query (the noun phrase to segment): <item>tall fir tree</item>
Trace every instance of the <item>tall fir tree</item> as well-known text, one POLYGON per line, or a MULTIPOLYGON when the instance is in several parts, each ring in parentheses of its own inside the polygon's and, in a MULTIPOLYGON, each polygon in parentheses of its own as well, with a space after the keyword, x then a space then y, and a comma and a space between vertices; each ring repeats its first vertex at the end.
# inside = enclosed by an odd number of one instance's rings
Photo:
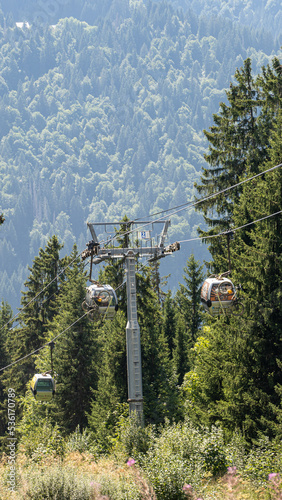
POLYGON ((176 312, 177 308, 175 299, 173 298, 170 290, 169 290, 164 303, 163 311, 164 319, 163 318, 164 324, 164 335, 168 346, 170 359, 172 358, 174 345, 174 341, 176 328, 176 323, 177 321, 176 316, 176 312))
MULTIPOLYGON (((11 362, 15 362, 18 359, 23 358, 42 346, 46 340, 48 322, 52 320, 57 310, 57 299, 61 283, 64 279, 63 269, 66 259, 60 260, 59 253, 62 247, 59 243, 57 237, 53 236, 48 242, 45 249, 39 249, 39 254, 34 260, 33 266, 29 268, 30 274, 25 284, 26 290, 22 292, 21 309, 18 316, 19 323, 17 327, 10 331, 7 337, 7 348, 10 352, 11 362)), ((20 365, 16 364, 7 370, 4 375, 5 381, 13 387, 18 395, 23 394, 28 380, 32 378, 35 368, 33 356, 29 356, 21 361, 20 365)))
MULTIPOLYGON (((195 347, 195 360, 193 370, 185 376, 183 387, 187 397, 189 411, 207 424, 221 423, 228 433, 240 428, 248 441, 254 442, 263 435, 270 437, 279 435, 279 423, 281 419, 281 391, 282 381, 280 360, 282 355, 281 329, 282 263, 281 257, 282 233, 280 212, 282 201, 282 172, 280 167, 258 178, 250 185, 246 184, 242 192, 240 199, 234 208, 234 222, 238 228, 251 219, 260 221, 236 232, 232 245, 234 268, 233 272, 234 278, 242 283, 245 312, 242 317, 232 317, 213 318, 205 335, 197 340, 195 347)), ((270 160, 260 166, 261 172, 282 163, 281 137, 282 129, 281 111, 279 110, 275 118, 274 128, 269 141, 270 145, 268 153, 270 160)))
POLYGON ((177 317, 176 326, 174 336, 174 344, 172 356, 173 356, 173 364, 177 378, 178 385, 182 384, 184 377, 191 367, 190 358, 189 354, 192 347, 191 336, 189 339, 189 333, 186 326, 183 315, 179 314, 177 317))
MULTIPOLYGON (((93 335, 93 324, 83 310, 82 305, 85 295, 86 275, 84 271, 84 265, 79 258, 75 244, 70 257, 70 263, 65 271, 66 279, 61 288, 61 293, 58 300, 58 312, 48 324, 48 340, 55 338, 54 359, 54 370, 57 375, 56 394, 54 401, 54 417, 66 434, 75 430, 78 425, 81 430, 87 426, 87 413, 90 409, 91 397, 91 389, 96 387, 97 381, 97 375, 95 366, 96 356, 95 339, 93 335)), ((38 369, 46 369, 50 364, 48 352, 40 361, 38 369)))
MULTIPOLYGON (((210 131, 205 130, 204 132, 209 142, 209 153, 204 156, 210 167, 202 169, 201 184, 196 184, 199 193, 210 198, 197 205, 197 209, 203 213, 205 220, 211 229, 207 231, 200 231, 201 236, 208 236, 230 230, 233 224, 233 211, 242 191, 242 185, 214 197, 210 195, 237 184, 247 175, 258 173, 260 164, 268 157, 269 129, 265 131, 265 120, 260 119, 260 112, 263 100, 257 84, 252 75, 251 61, 248 57, 244 62, 244 66, 235 72, 236 84, 231 83, 229 89, 226 93, 228 104, 221 103, 219 113, 213 115, 214 125, 210 127, 210 131)), ((217 272, 228 269, 226 253, 226 239, 213 238, 208 241, 210 252, 214 259, 211 265, 213 272, 217 272)))
POLYGON ((186 328, 189 330, 192 343, 194 343, 197 337, 199 329, 203 319, 203 314, 200 302, 201 287, 204 279, 203 270, 203 266, 195 259, 194 254, 191 254, 184 268, 184 272, 183 277, 185 284, 180 284, 179 288, 176 294, 176 301, 178 305, 179 312, 183 315, 186 328))
POLYGON ((107 451, 111 444, 111 439, 114 434, 116 426, 123 410, 123 404, 126 404, 127 398, 127 375, 126 352, 126 338, 125 333, 126 323, 126 319, 121 309, 117 314, 113 321, 106 320, 96 326, 95 333, 97 340, 96 368, 97 374, 97 385, 92 389, 91 400, 91 410, 88 416, 88 424, 100 446, 107 451))

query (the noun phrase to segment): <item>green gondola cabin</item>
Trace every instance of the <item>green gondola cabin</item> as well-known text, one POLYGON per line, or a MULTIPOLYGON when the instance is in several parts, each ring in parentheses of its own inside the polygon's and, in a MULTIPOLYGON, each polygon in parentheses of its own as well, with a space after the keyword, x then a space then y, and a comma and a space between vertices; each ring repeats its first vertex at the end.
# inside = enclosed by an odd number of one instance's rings
POLYGON ((55 393, 55 382, 53 378, 52 378, 50 374, 35 374, 31 381, 30 386, 32 392, 34 396, 37 401, 46 402, 51 401, 55 393))

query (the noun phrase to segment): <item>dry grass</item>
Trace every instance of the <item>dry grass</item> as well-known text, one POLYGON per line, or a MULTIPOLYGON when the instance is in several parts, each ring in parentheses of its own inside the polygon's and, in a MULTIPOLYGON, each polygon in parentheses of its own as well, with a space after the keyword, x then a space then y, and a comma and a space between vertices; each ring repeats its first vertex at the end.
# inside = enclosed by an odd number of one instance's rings
POLYGON ((34 463, 23 454, 18 454, 17 459, 16 468, 17 486, 15 492, 11 492, 7 483, 7 477, 9 470, 8 457, 3 455, 0 465, 0 499, 3 500, 23 500, 27 498, 27 492, 32 482, 34 476, 38 474, 43 474, 51 468, 58 467, 76 471, 74 475, 83 477, 87 483, 91 485, 93 491, 92 500, 110 500, 110 498, 102 494, 102 483, 108 482, 117 484, 122 481, 132 484, 140 493, 140 498, 147 500, 156 500, 153 490, 149 485, 138 469, 134 467, 129 467, 125 464, 119 465, 110 459, 102 458, 97 462, 90 453, 71 452, 63 460, 54 456, 47 456, 41 459, 39 463, 34 463))
MULTIPOLYGON (((9 469, 6 455, 2 456, 0 463, 0 500, 25 500, 33 477, 40 472, 42 473, 51 467, 58 466, 75 470, 77 476, 83 477, 92 488, 92 500, 110 500, 113 496, 109 497, 102 494, 102 484, 105 479, 110 483, 117 483, 121 480, 132 484, 140 493, 141 500, 157 500, 157 498, 140 471, 135 465, 131 467, 125 464, 117 464, 114 460, 107 458, 102 458, 97 461, 94 456, 88 453, 71 452, 62 460, 54 456, 47 456, 38 463, 34 463, 23 454, 18 454, 16 466, 17 482, 17 491, 12 493, 7 486, 7 476, 9 469)), ((217 481, 207 477, 203 479, 201 491, 197 492, 187 491, 187 498, 193 500, 281 500, 280 478, 273 481, 263 487, 258 487, 243 479, 233 470, 217 481)))

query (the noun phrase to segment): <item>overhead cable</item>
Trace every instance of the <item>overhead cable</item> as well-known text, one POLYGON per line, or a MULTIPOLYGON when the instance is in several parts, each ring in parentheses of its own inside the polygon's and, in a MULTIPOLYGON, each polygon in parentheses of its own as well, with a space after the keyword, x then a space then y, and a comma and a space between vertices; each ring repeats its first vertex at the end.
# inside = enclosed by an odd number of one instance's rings
POLYGON ((209 239, 222 236, 230 232, 234 232, 251 225, 261 221, 275 216, 282 213, 282 210, 279 211, 272 214, 250 222, 235 228, 231 228, 227 231, 212 235, 207 235, 202 237, 198 237, 179 241, 179 243, 183 243, 188 242, 200 240, 209 239))
POLYGON ((49 342, 53 342, 77 323, 84 317, 89 313, 87 311, 86 313, 70 325, 63 331, 61 332, 55 337, 46 343, 42 346, 26 355, 18 359, 6 366, 0 369, 0 372, 22 361, 35 354, 46 347, 51 343, 49 342))

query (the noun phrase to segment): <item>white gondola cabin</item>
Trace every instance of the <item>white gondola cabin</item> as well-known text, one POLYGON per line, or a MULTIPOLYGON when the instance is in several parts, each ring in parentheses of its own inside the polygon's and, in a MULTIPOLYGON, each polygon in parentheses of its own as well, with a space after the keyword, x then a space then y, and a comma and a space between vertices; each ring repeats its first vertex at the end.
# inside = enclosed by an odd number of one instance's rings
POLYGON ((86 289, 86 296, 85 300, 82 305, 84 310, 89 311, 89 315, 92 320, 97 312, 98 315, 104 316, 107 319, 113 319, 118 309, 118 303, 117 296, 113 288, 110 285, 92 284, 86 289))
POLYGON ((51 401, 55 393, 55 382, 53 378, 52 378, 50 374, 35 374, 32 379, 30 385, 31 390, 36 400, 42 402, 51 401))
POLYGON ((233 300, 236 295, 235 288, 231 280, 225 277, 217 276, 211 276, 206 279, 202 286, 201 291, 201 301, 204 308, 207 311, 212 315, 215 316, 223 314, 231 314, 233 305, 234 305, 233 300))

